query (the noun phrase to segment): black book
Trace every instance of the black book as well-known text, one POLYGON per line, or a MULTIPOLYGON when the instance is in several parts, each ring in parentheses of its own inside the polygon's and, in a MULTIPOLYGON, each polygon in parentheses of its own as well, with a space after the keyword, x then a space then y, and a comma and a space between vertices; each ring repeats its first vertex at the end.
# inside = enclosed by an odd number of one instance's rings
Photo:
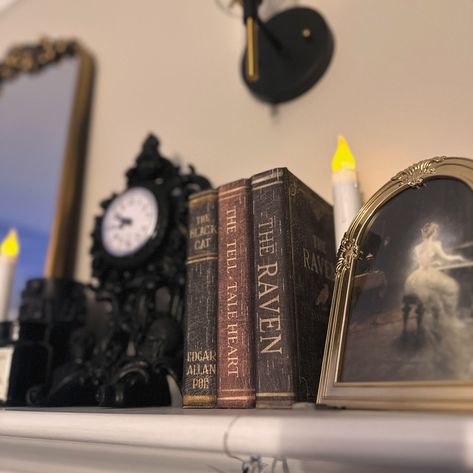
POLYGON ((335 245, 332 207, 285 168, 277 168, 252 177, 252 189, 254 221, 255 293, 256 407, 289 407, 295 402, 315 402, 323 355, 335 274, 335 245))
POLYGON ((217 396, 216 359, 217 345, 217 267, 218 263, 217 214, 217 190, 207 190, 190 195, 189 201, 189 218, 187 264, 186 299, 184 351, 183 407, 190 408, 215 408, 217 396))

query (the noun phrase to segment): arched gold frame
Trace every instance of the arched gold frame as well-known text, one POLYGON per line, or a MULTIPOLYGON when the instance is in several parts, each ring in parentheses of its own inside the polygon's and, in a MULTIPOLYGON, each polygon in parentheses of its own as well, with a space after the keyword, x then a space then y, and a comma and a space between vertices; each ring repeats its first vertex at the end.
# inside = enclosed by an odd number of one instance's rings
POLYGON ((69 126, 65 149, 53 223, 51 230, 44 271, 44 277, 72 278, 74 272, 83 178, 93 88, 94 66, 92 57, 76 40, 55 40, 43 39, 37 44, 16 46, 9 50, 5 58, 0 64, 0 86, 5 82, 12 80, 21 73, 33 73, 56 63, 65 57, 76 57, 79 61, 78 75, 76 79, 76 87, 69 122, 69 126))
POLYGON ((473 381, 419 381, 387 382, 341 382, 340 378, 346 332, 354 277, 355 263, 360 255, 359 243, 376 212, 388 201, 407 189, 420 187, 427 180, 442 177, 457 179, 465 183, 473 192, 473 160, 464 158, 438 157, 420 162, 397 174, 372 197, 359 212, 342 241, 337 258, 336 271, 336 279, 317 400, 317 404, 338 407, 381 409, 473 410, 473 381))

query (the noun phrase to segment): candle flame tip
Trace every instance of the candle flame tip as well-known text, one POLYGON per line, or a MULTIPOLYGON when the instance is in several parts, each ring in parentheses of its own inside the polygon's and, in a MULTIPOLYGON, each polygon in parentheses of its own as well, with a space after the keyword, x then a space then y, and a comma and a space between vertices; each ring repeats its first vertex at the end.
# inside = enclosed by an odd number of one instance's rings
POLYGON ((332 160, 332 171, 335 172, 339 171, 343 169, 354 170, 356 169, 356 161, 343 135, 339 134, 338 137, 338 145, 335 153, 332 160))
POLYGON ((20 248, 17 232, 13 227, 9 231, 6 237, 3 241, 0 246, 0 254, 12 257, 16 257, 19 254, 20 248))

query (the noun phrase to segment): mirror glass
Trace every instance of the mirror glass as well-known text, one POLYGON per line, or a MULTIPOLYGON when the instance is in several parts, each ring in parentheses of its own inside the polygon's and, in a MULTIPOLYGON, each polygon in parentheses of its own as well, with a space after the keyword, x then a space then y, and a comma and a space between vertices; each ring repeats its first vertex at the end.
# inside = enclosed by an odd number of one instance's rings
POLYGON ((18 310, 20 293, 27 279, 43 275, 61 178, 75 94, 80 62, 77 57, 67 57, 34 73, 21 73, 11 80, 4 81, 0 86, 0 241, 6 236, 10 228, 16 228, 20 242, 20 253, 17 264, 12 297, 9 314, 9 318, 15 318, 18 310))

